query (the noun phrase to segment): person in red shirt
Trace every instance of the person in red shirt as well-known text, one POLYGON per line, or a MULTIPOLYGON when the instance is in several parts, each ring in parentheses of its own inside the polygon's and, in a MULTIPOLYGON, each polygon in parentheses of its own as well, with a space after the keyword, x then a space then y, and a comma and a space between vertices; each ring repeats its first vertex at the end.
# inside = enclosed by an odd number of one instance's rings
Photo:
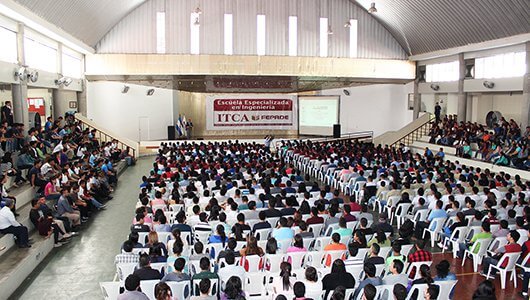
POLYGON ((317 224, 322 224, 324 223, 324 219, 318 215, 318 210, 316 207, 312 207, 311 210, 311 214, 310 218, 307 219, 306 222, 308 225, 317 224))
MULTIPOLYGON (((519 240, 520 236, 519 232, 515 230, 511 230, 507 235, 508 244, 495 250, 495 255, 492 257, 485 257, 482 262, 483 270, 482 275, 486 276, 490 265, 497 265, 499 261, 502 257, 504 253, 512 253, 521 252, 522 250, 521 246, 516 242, 519 240)), ((509 261, 505 258, 500 267, 506 267, 509 261)), ((493 268, 490 274, 494 278, 496 274, 497 270, 493 268)))
MULTIPOLYGON (((423 240, 417 239, 415 243, 415 249, 414 253, 409 254, 408 258, 408 262, 412 263, 413 262, 417 262, 432 261, 432 254, 428 251, 424 250, 425 244, 426 244, 425 240, 423 240)), ((413 279, 415 275, 416 270, 414 269, 410 272, 409 278, 413 279)))

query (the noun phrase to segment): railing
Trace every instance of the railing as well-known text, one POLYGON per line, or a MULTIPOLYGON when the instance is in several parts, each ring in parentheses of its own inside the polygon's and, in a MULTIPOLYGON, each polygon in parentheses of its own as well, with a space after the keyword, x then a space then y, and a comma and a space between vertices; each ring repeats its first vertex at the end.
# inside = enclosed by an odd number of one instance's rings
POLYGON ((426 121, 406 135, 396 141, 390 145, 391 147, 398 146, 402 143, 408 146, 412 144, 416 141, 418 140, 429 133, 431 126, 431 122, 435 119, 433 115, 429 115, 429 117, 427 121, 426 121))
POLYGON ((359 132, 354 132, 341 134, 340 137, 336 138, 332 137, 326 137, 318 139, 313 140, 315 141, 320 142, 327 142, 337 140, 361 139, 369 139, 372 143, 374 134, 373 131, 361 131, 359 132))
POLYGON ((99 140, 100 143, 104 143, 109 142, 113 140, 118 140, 118 148, 123 151, 123 150, 128 149, 132 152, 129 153, 134 157, 138 157, 139 143, 129 140, 125 138, 119 138, 118 135, 112 133, 92 123, 92 121, 78 113, 76 113, 75 116, 76 121, 80 123, 83 130, 88 128, 90 130, 95 129, 97 132, 95 137, 99 140))

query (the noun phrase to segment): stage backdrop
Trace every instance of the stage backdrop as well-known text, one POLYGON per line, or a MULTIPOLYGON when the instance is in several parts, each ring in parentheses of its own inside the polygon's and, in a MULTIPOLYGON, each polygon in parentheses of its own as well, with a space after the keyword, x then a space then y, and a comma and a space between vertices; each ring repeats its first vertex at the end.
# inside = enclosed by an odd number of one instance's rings
POLYGON ((298 123, 297 116, 298 113, 296 96, 292 95, 274 95, 268 94, 264 95, 233 94, 211 95, 206 97, 206 130, 258 130, 262 129, 275 130, 297 130, 298 123))

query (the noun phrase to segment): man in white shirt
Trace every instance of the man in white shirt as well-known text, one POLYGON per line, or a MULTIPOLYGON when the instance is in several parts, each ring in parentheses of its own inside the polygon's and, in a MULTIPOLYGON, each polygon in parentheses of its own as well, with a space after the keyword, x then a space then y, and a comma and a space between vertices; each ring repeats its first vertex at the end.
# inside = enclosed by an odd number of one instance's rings
POLYGON ((223 285, 227 282, 230 277, 235 276, 240 278, 241 282, 245 282, 245 278, 246 270, 241 266, 237 266, 235 263, 235 257, 233 253, 231 252, 227 252, 225 258, 224 258, 226 263, 224 267, 220 268, 218 271, 218 275, 220 279, 222 285, 223 285))
POLYGON ((5 201, 5 205, 0 211, 0 233, 7 234, 13 234, 16 239, 16 244, 21 248, 28 248, 32 246, 29 244, 28 231, 27 227, 24 226, 17 222, 13 213, 11 210, 14 206, 14 202, 12 199, 8 199, 5 201))

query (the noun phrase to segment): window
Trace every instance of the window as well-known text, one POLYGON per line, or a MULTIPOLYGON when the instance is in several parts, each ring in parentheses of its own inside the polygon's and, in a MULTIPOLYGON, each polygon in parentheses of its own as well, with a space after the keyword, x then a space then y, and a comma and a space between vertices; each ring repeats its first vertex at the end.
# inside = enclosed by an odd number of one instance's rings
POLYGON ((328 19, 326 18, 320 18, 320 36, 319 34, 320 40, 320 48, 319 53, 320 57, 327 57, 328 55, 328 19))
POLYGON ((233 18, 232 14, 224 14, 224 54, 227 55, 232 55, 233 53, 233 18))
POLYGON ((457 60, 452 62, 436 64, 431 64, 426 66, 426 82, 440 82, 459 81, 459 64, 457 60))
POLYGON ((72 52, 68 51, 64 51, 65 49, 63 47, 62 62, 62 75, 65 76, 75 78, 82 78, 83 72, 82 59, 80 54, 77 55, 72 52))
POLYGON ((349 57, 351 58, 355 58, 359 55, 357 53, 358 33, 358 25, 357 20, 353 19, 350 20, 349 35, 350 40, 349 43, 349 57))
POLYGON ((33 39, 26 36, 24 39, 25 63, 31 68, 38 69, 50 72, 57 73, 57 50, 50 45, 46 45, 39 41, 33 39))
POLYGON ((165 12, 157 12, 156 17, 156 49, 157 53, 166 53, 166 43, 165 22, 165 12))
POLYGON ((297 56, 297 16, 289 16, 289 39, 288 44, 289 42, 288 55, 291 56, 297 56))
POLYGON ((266 19, 265 15, 257 15, 257 55, 265 55, 266 49, 266 19))
POLYGON ((16 33, 10 30, 0 26, 0 41, 2 41, 2 45, 0 48, 0 61, 3 61, 11 63, 18 63, 17 50, 17 40, 16 33))
POLYGON ((511 52, 488 57, 475 58, 475 74, 474 78, 478 79, 491 78, 504 78, 525 76, 526 68, 526 52, 511 52))
POLYGON ((200 23, 199 14, 195 13, 192 13, 190 19, 190 29, 191 27, 190 36, 190 53, 193 54, 199 54, 200 52, 200 23))

